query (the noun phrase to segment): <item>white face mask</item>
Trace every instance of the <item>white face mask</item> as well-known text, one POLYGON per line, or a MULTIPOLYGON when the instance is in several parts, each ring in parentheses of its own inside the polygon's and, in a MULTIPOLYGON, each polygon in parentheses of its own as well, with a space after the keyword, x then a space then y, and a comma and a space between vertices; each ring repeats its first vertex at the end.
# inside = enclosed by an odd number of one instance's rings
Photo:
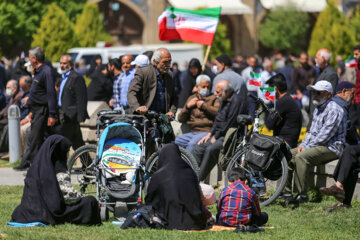
POLYGON ((12 96, 13 94, 12 90, 10 89, 6 89, 6 96, 12 96))
POLYGON ((199 93, 202 97, 206 97, 209 96, 209 92, 210 94, 209 90, 204 89, 200 89, 199 92, 199 93))
POLYGON ((216 74, 218 71, 217 66, 215 65, 213 66, 212 67, 212 72, 216 74))

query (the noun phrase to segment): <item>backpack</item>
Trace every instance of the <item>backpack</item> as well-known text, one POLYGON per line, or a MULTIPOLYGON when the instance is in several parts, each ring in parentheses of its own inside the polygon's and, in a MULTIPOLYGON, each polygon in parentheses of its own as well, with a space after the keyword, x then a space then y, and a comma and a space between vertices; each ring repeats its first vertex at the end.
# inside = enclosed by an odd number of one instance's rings
POLYGON ((262 135, 258 133, 253 133, 250 139, 249 144, 249 148, 245 157, 245 161, 255 170, 263 172, 263 175, 267 178, 271 180, 276 180, 280 178, 282 173, 281 159, 285 156, 288 162, 291 158, 291 153, 288 148, 284 140, 276 136, 270 136, 262 135))
POLYGON ((159 229, 163 228, 162 222, 154 220, 156 219, 152 206, 148 205, 143 205, 136 209, 130 211, 124 223, 121 227, 122 229, 133 228, 150 228, 159 229))

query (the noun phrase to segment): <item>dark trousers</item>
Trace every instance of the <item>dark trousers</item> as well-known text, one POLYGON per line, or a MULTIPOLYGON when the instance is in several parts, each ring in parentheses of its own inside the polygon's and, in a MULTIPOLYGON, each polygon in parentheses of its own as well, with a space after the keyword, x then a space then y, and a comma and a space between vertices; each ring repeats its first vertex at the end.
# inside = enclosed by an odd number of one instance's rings
POLYGON ((342 183, 344 187, 345 193, 345 198, 343 202, 344 204, 351 205, 351 200, 353 196, 354 191, 358 177, 358 173, 360 170, 360 145, 352 145, 346 147, 343 152, 343 154, 340 159, 335 169, 334 174, 334 179, 342 183))
MULTIPOLYGON (((248 98, 248 108, 249 112, 252 117, 253 121, 255 117, 255 111, 258 109, 259 105, 253 98, 249 97, 248 98)), ((257 97, 257 92, 255 91, 250 91, 247 93, 253 95, 257 97)))
POLYGON ((220 137, 220 138, 216 140, 212 145, 209 138, 207 142, 200 145, 195 145, 192 150, 193 155, 197 161, 200 167, 200 174, 199 178, 202 182, 208 175, 214 166, 218 163, 218 159, 220 151, 223 147, 224 137, 220 137))
POLYGON ((51 135, 51 130, 47 127, 48 115, 48 109, 47 105, 32 105, 31 107, 32 117, 30 135, 31 141, 30 139, 29 154, 24 154, 23 158, 22 159, 22 164, 32 163, 34 158, 43 142, 44 142, 44 137, 46 132, 49 132, 51 135))
POLYGON ((356 104, 356 103, 351 105, 349 110, 350 118, 352 125, 353 126, 354 126, 358 129, 360 129, 360 103, 356 104))
POLYGON ((257 216, 253 214, 250 222, 249 225, 254 225, 261 226, 265 225, 268 221, 268 214, 265 212, 261 212, 260 215, 257 216))
POLYGON ((80 147, 86 144, 84 143, 81 132, 79 123, 76 121, 69 120, 65 120, 60 124, 59 129, 59 131, 57 131, 59 134, 65 137, 71 141, 73 149, 75 150, 80 147))

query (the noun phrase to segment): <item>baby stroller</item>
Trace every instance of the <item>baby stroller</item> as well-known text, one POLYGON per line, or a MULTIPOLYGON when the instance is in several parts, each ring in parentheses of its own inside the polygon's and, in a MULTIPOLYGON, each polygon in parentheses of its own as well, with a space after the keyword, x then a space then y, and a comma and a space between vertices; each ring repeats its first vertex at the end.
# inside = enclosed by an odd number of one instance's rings
POLYGON ((115 111, 104 111, 98 113, 98 128, 102 125, 107 127, 102 132, 98 129, 98 144, 96 158, 94 162, 94 167, 96 175, 96 191, 97 197, 100 207, 102 220, 107 220, 109 217, 109 210, 114 213, 115 218, 125 218, 130 210, 142 201, 142 189, 145 178, 145 149, 144 136, 139 129, 135 127, 134 122, 144 122, 148 120, 142 116, 134 115, 122 115, 115 111))

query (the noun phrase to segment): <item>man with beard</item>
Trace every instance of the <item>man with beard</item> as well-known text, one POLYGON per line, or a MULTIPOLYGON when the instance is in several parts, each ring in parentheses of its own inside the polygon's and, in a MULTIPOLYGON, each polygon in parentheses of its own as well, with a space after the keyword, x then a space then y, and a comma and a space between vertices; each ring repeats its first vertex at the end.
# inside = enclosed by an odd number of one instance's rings
POLYGON ((300 55, 299 61, 300 65, 292 70, 291 76, 292 84, 292 92, 296 93, 297 99, 301 101, 306 90, 306 86, 313 83, 315 79, 316 75, 316 72, 314 68, 308 64, 308 55, 306 52, 302 52, 300 55))
POLYGON ((223 144, 225 135, 228 129, 232 127, 239 127, 236 120, 238 114, 248 114, 247 108, 246 95, 245 96, 235 93, 229 81, 225 80, 220 80, 215 86, 215 90, 214 94, 221 103, 213 125, 210 132, 198 142, 196 146, 193 147, 192 152, 200 167, 200 174, 199 178, 201 182, 207 177, 211 170, 217 163, 219 154, 223 144))
POLYGON ((115 77, 113 88, 113 96, 109 103, 109 105, 115 109, 122 108, 125 110, 129 110, 129 105, 127 99, 127 95, 129 87, 131 83, 134 78, 134 76, 136 69, 132 67, 131 63, 133 58, 131 54, 122 56, 120 61, 116 59, 111 59, 108 65, 109 66, 109 70, 115 77))
MULTIPOLYGON (((342 155, 345 144, 346 124, 346 120, 343 108, 334 101, 331 100, 333 91, 331 83, 322 79, 314 85, 310 85, 306 88, 313 92, 314 98, 313 103, 315 107, 311 128, 307 133, 305 138, 297 149, 292 149, 292 159, 289 164, 289 170, 291 171, 295 170, 295 184, 298 190, 298 194, 295 199, 298 203, 307 201, 307 192, 314 184, 314 180, 310 175, 310 171, 314 166, 323 164, 337 159, 342 155)), ((289 174, 288 181, 288 188, 291 188, 291 177, 289 174)))
POLYGON ((86 87, 85 82, 82 76, 73 70, 73 65, 71 61, 71 57, 69 55, 65 55, 60 58, 60 64, 62 75, 62 80, 59 89, 58 101, 59 111, 59 120, 60 126, 58 126, 58 132, 65 137, 71 141, 73 149, 76 149, 84 145, 82 134, 80 128, 80 123, 85 121, 86 118, 88 118, 87 107, 87 91, 86 87))

